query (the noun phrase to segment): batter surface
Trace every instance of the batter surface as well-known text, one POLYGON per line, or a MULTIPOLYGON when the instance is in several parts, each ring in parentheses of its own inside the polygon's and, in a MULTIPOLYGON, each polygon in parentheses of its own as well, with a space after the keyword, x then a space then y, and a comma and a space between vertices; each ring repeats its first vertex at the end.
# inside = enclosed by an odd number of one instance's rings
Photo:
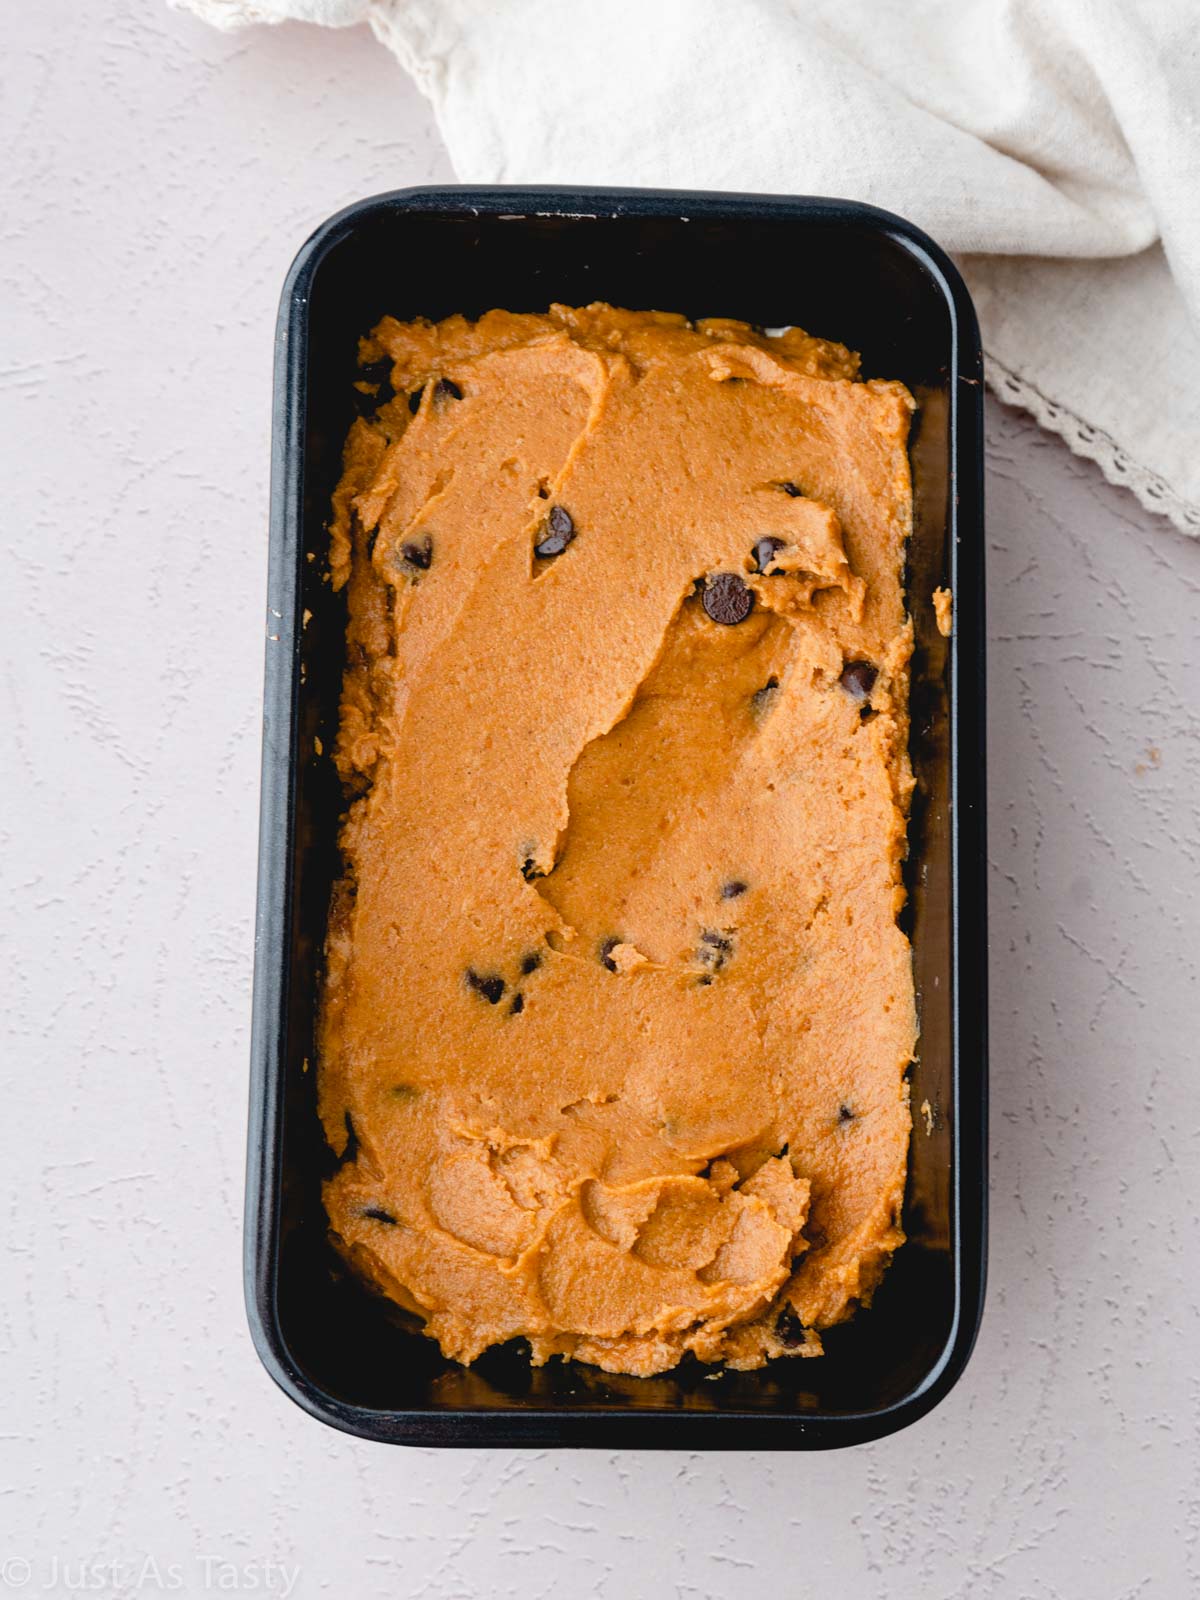
POLYGON ((345 1255, 460 1362, 521 1335, 538 1363, 558 1353, 625 1374, 661 1373, 685 1355, 750 1368, 775 1355, 820 1353, 820 1332, 866 1301, 897 1245, 910 1123, 905 1075, 916 1041, 910 947, 898 926, 908 798, 907 675, 912 639, 901 581, 911 502, 907 440, 913 401, 900 383, 856 380, 857 357, 794 329, 771 338, 738 323, 594 307, 404 325, 386 318, 361 348, 360 401, 331 523, 331 581, 349 592, 348 651, 336 761, 351 796, 341 839, 346 871, 331 908, 318 1066, 321 1118, 341 1162, 324 1194, 335 1238, 345 1255))

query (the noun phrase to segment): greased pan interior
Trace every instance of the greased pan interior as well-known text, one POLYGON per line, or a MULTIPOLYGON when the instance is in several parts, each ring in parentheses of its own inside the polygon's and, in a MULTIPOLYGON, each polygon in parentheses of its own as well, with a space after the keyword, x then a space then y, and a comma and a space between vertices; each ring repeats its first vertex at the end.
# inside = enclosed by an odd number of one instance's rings
POLYGON ((949 1390, 966 1364, 982 1308, 986 1233, 986 968, 981 350, 973 310, 957 271, 922 233, 890 214, 842 201, 644 191, 462 189, 404 191, 367 200, 330 219, 300 251, 284 288, 277 336, 262 804, 253 1020, 245 1266, 251 1332, 267 1370, 300 1405, 333 1425, 370 1438, 417 1444, 823 1449, 881 1436, 921 1416, 949 1390), (320 1187, 331 1160, 316 1114, 313 1021, 342 795, 331 761, 343 659, 344 602, 323 579, 328 506, 351 416, 357 339, 386 312, 403 319, 594 301, 743 319, 766 327, 793 323, 862 351, 864 375, 903 379, 921 403, 911 446, 916 502, 908 582, 915 629, 911 751, 917 784, 910 830, 906 924, 912 938, 922 1035, 911 1087, 914 1122, 904 1220, 907 1236, 868 1310, 825 1335, 826 1355, 718 1377, 696 1363, 656 1378, 621 1378, 560 1361, 535 1370, 517 1347, 504 1347, 461 1369, 346 1270, 328 1244, 320 1187), (928 596, 942 582, 954 591, 955 639, 938 634, 928 596))

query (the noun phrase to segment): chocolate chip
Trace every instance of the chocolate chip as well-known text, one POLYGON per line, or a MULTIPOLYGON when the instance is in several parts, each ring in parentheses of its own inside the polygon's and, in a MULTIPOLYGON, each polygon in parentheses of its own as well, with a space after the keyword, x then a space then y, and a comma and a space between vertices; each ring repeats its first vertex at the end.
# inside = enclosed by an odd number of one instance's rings
POLYGON ((542 958, 539 952, 533 951, 523 957, 520 968, 522 975, 528 976, 538 969, 542 963, 542 958))
POLYGON ((783 1311, 777 1320, 775 1327, 776 1336, 781 1344, 787 1348, 800 1348, 805 1342, 805 1331, 803 1325, 792 1309, 788 1308, 783 1311))
POLYGON ((727 936, 713 930, 701 930, 700 943, 696 953, 696 959, 713 973, 720 972, 733 952, 733 941, 727 936))
POLYGON ((737 574, 729 572, 719 572, 708 577, 702 596, 703 608, 711 620, 722 625, 736 625, 746 620, 752 610, 754 602, 754 594, 737 574))
POLYGON ((401 556, 408 564, 421 570, 428 570, 432 562, 433 548, 432 538, 428 534, 418 542, 407 542, 401 545, 401 556))
POLYGON ((465 975, 467 985, 493 1005, 498 1004, 506 990, 505 980, 499 975, 482 975, 469 968, 465 975))
POLYGON ((780 481, 776 486, 783 492, 789 496, 794 498, 803 496, 803 490, 792 481, 780 481))
POLYGON ((521 863, 521 873, 526 881, 530 882, 545 875, 531 856, 527 856, 521 863))
POLYGON ((358 1214, 363 1218, 375 1220, 389 1226, 398 1226, 397 1220, 394 1215, 382 1208, 374 1206, 364 1206, 358 1214))
POLYGON ((878 675, 878 669, 869 662, 861 660, 846 662, 839 677, 839 683, 855 699, 862 700, 870 695, 878 675))
POLYGON ((408 404, 410 413, 415 414, 419 411, 424 390, 424 385, 415 390, 409 395, 408 404))
POLYGON ((461 388, 452 380, 442 376, 436 382, 433 393, 435 402, 447 400, 460 400, 464 397, 461 388))
POLYGON ((758 571, 765 574, 773 562, 776 552, 785 547, 786 541, 774 536, 765 536, 756 542, 753 548, 753 555, 758 571))
POLYGON ((736 899, 745 893, 748 888, 747 883, 741 880, 732 879, 722 884, 720 894, 722 899, 736 899))
POLYGON ((838 1114, 839 1123, 843 1125, 855 1120, 857 1113, 849 1106, 845 1103, 840 1103, 838 1114))
POLYGON ((622 942, 618 937, 610 936, 602 941, 598 948, 598 956, 602 965, 612 972, 618 972, 617 964, 612 959, 612 952, 622 942))
POLYGON ((576 532, 572 517, 562 505, 554 505, 550 510, 542 525, 542 536, 535 546, 535 555, 545 559, 561 555, 572 541, 576 532))
POLYGON ((518 992, 514 997, 509 1008, 510 1015, 516 1015, 521 1013, 524 1008, 524 998, 522 993, 518 992))

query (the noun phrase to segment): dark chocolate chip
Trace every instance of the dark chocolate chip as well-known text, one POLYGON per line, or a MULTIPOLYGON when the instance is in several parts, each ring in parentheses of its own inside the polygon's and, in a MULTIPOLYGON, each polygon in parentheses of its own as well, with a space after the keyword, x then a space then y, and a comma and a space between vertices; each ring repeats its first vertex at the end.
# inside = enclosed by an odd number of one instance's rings
POLYGON ((709 975, 702 975, 697 980, 697 986, 702 987, 710 986, 714 979, 709 975))
POLYGON ((791 481, 780 481, 777 485, 778 488, 790 497, 794 498, 803 496, 803 490, 791 481))
POLYGON ((528 976, 538 969, 542 963, 542 958, 539 952, 533 951, 523 957, 520 968, 522 975, 528 976))
POLYGON ((374 1220, 393 1227, 398 1225, 397 1220, 394 1215, 382 1208, 374 1206, 364 1206, 359 1213, 363 1218, 374 1220))
POLYGON ((515 994, 509 1008, 510 1014, 515 1015, 520 1014, 524 1008, 524 998, 522 993, 519 992, 515 994))
POLYGON ((620 938, 613 935, 604 939, 598 947, 598 954, 601 964, 614 973, 618 970, 616 963, 612 959, 612 952, 621 942, 620 938))
POLYGON ((805 1332, 802 1322, 790 1308, 784 1310, 777 1320, 775 1327, 776 1336, 785 1348, 797 1348, 805 1344, 805 1332))
POLYGON ((765 536, 756 542, 753 548, 753 555, 758 571, 765 574, 773 562, 776 552, 785 547, 786 541, 774 536, 765 536))
POLYGON ((554 505, 550 510, 542 526, 542 536, 535 545, 535 554, 544 559, 561 555, 572 541, 576 532, 572 517, 562 505, 554 505))
POLYGON ((838 1118, 840 1124, 845 1124, 855 1120, 857 1114, 851 1107, 844 1103, 839 1104, 838 1118))
POLYGON ((433 393, 435 402, 447 400, 460 400, 464 397, 461 388, 452 380, 442 376, 436 382, 433 393))
POLYGON ((728 936, 712 930, 702 930, 696 956, 697 960, 715 974, 722 970, 733 951, 733 942, 728 936))
POLYGON ((418 542, 407 542, 401 545, 401 555, 406 563, 421 570, 428 570, 432 562, 433 544, 430 536, 426 535, 418 542))
POLYGON ((748 887, 747 883, 741 880, 733 879, 722 884, 720 892, 722 899, 736 899, 745 893, 748 887))
POLYGON ((409 396, 408 403, 410 413, 415 414, 419 411, 424 390, 424 386, 413 391, 409 396))
POLYGON ((716 623, 727 626, 740 624, 749 616, 754 604, 754 594, 737 574, 728 572, 719 572, 708 577, 703 593, 702 602, 706 614, 716 623))
POLYGON ((467 985, 493 1005, 498 1004, 506 990, 505 980, 499 975, 482 975, 469 968, 465 975, 467 985))
POLYGON ((531 856, 526 856, 521 865, 521 872, 527 883, 545 875, 543 871, 539 868, 531 856))
POLYGON ((870 695, 878 675, 878 669, 870 662, 859 660, 847 662, 839 676, 839 683, 854 699, 863 700, 870 695))

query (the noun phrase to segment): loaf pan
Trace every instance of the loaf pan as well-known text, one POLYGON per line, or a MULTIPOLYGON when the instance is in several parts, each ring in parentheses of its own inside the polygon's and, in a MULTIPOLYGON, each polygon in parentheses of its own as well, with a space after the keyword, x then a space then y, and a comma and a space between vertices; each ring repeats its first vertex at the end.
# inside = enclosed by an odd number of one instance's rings
POLYGON ((245 1271, 251 1334, 267 1370, 297 1403, 329 1424, 366 1438, 418 1445, 810 1450, 867 1441, 905 1426, 937 1404, 963 1372, 981 1315, 986 1249, 986 937, 984 779, 984 584, 981 349, 974 311, 958 272, 933 242, 898 216, 830 199, 647 191, 457 188, 405 190, 362 201, 330 219, 301 249, 283 287, 275 372, 263 776, 253 1015, 245 1271), (717 1374, 690 1361, 666 1376, 626 1379, 560 1360, 536 1370, 516 1344, 461 1368, 348 1272, 330 1245, 320 1189, 331 1160, 316 1113, 314 1021, 343 797, 333 767, 346 605, 325 579, 326 521, 352 411, 357 340, 386 312, 401 320, 594 302, 803 328, 861 351, 864 375, 903 379, 920 402, 911 445, 916 505, 907 581, 915 629, 911 751, 917 784, 910 829, 906 927, 912 937, 921 1034, 910 1086, 914 1118, 902 1246, 869 1307, 826 1335, 822 1358, 779 1360, 756 1372, 717 1374), (938 633, 929 596, 938 583, 954 591, 953 640, 938 633))

